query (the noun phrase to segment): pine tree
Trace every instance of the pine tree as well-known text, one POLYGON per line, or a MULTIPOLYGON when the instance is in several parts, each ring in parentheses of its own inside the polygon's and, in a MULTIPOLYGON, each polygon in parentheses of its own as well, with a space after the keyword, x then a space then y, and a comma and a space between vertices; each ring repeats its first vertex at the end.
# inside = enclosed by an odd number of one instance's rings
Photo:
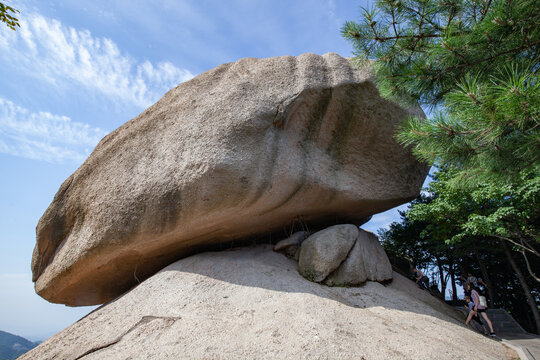
POLYGON ((413 152, 421 159, 442 165, 452 166, 460 171, 455 183, 463 185, 465 179, 474 184, 488 181, 503 184, 512 183, 522 171, 537 177, 540 171, 540 86, 538 82, 540 35, 540 0, 381 0, 371 9, 365 9, 360 22, 347 22, 342 29, 343 36, 352 42, 358 61, 377 60, 373 63, 381 93, 386 96, 409 102, 418 102, 434 111, 434 116, 428 121, 411 118, 403 126, 398 137, 400 143, 413 146, 413 152))
POLYGON ((19 10, 15 9, 10 6, 5 5, 4 3, 0 2, 0 22, 4 22, 10 29, 15 30, 16 30, 16 27, 20 27, 20 25, 17 18, 14 17, 15 14, 19 13, 19 10))
POLYGON ((519 278, 539 331, 540 319, 533 296, 509 251, 509 247, 521 253, 531 278, 540 280, 529 259, 538 264, 540 236, 538 231, 540 192, 540 85, 538 81, 540 56, 540 0, 378 0, 372 9, 365 9, 360 22, 347 22, 342 29, 343 36, 352 42, 358 62, 369 62, 374 68, 381 95, 407 103, 419 103, 433 112, 429 120, 410 118, 404 123, 396 138, 403 144, 409 146, 419 158, 443 168, 430 190, 434 199, 428 203, 415 203, 406 214, 411 224, 427 224, 421 234, 448 244, 460 245, 464 250, 477 251, 476 244, 483 239, 503 250, 519 278))

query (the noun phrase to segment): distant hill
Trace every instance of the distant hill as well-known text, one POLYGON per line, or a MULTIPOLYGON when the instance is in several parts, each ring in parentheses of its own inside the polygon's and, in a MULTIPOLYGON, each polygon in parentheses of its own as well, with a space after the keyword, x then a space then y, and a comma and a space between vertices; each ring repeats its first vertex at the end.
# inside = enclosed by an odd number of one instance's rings
POLYGON ((39 342, 32 342, 22 337, 14 335, 4 331, 0 331, 0 360, 10 360, 15 359, 38 345, 39 345, 39 342))

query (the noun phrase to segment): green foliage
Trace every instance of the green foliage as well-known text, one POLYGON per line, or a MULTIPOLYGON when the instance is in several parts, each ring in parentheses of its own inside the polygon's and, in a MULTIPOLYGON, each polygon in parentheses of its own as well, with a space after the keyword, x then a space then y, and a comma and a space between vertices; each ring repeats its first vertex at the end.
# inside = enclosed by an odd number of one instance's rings
MULTIPOLYGON (((403 273, 409 276, 413 266, 419 268, 437 270, 431 275, 438 275, 438 279, 431 278, 440 284, 440 293, 444 295, 448 278, 453 279, 456 273, 455 257, 462 252, 462 243, 452 244, 444 241, 455 225, 450 223, 443 227, 439 219, 427 219, 414 221, 404 212, 400 212, 402 222, 393 222, 387 230, 379 230, 379 236, 393 266, 399 269, 403 273)), ((432 203, 435 199, 432 195, 422 195, 411 203, 409 209, 419 206, 426 206, 432 203)), ((456 286, 451 283, 453 290, 453 300, 457 300, 456 286)))
POLYGON ((455 170, 445 169, 436 173, 437 181, 430 183, 428 190, 435 199, 428 204, 418 204, 410 208, 407 215, 413 222, 417 221, 421 222, 430 221, 423 232, 431 234, 439 234, 441 240, 446 237, 445 243, 450 244, 462 243, 465 248, 476 246, 470 242, 482 237, 491 238, 509 242, 515 250, 521 253, 532 278, 539 282, 538 269, 533 269, 529 261, 531 257, 535 264, 540 264, 540 178, 532 173, 522 172, 518 180, 504 186, 495 185, 491 183, 480 183, 468 191, 451 185, 455 178, 455 170))
POLYGON ((540 173, 540 86, 537 74, 532 74, 530 66, 520 69, 516 66, 508 65, 503 67, 499 75, 490 77, 488 82, 479 82, 477 77, 466 76, 463 82, 456 84, 457 88, 448 93, 445 98, 446 109, 440 112, 430 121, 411 120, 404 124, 398 138, 404 145, 413 145, 413 152, 421 159, 431 163, 438 163, 452 164, 461 171, 457 180, 473 180, 474 185, 480 181, 489 181, 505 184, 513 183, 521 171, 540 173))
POLYGON ((426 227, 426 232, 439 235, 441 239, 446 238, 447 243, 453 244, 467 238, 480 236, 487 237, 493 237, 510 242, 520 251, 525 251, 535 256, 540 256, 536 248, 540 240, 540 177, 530 173, 521 172, 519 181, 503 186, 486 183, 479 184, 470 191, 450 186, 455 177, 455 169, 444 169, 436 173, 437 181, 430 182, 428 190, 435 199, 427 204, 418 204, 414 206, 407 212, 407 216, 413 221, 423 222, 428 220, 432 223, 426 227))
MULTIPOLYGON (((440 270, 455 275, 456 265, 463 274, 464 264, 475 265, 488 278, 487 268, 496 269, 497 273, 489 276, 496 287, 501 283, 503 292, 521 287, 536 326, 540 330, 540 317, 534 301, 538 301, 540 241, 540 98, 538 75, 540 65, 540 0, 378 0, 372 9, 365 9, 361 22, 347 22, 342 29, 343 36, 352 42, 358 62, 372 61, 381 95, 409 104, 428 106, 435 113, 429 120, 410 118, 399 128, 398 141, 411 149, 418 158, 441 168, 428 190, 431 201, 413 203, 401 224, 393 224, 389 230, 382 232, 387 249, 403 252, 417 260, 430 261, 440 270), (506 243, 522 254, 519 261, 528 271, 527 281, 507 249, 506 243), (527 283, 533 279, 537 281, 532 293, 527 283), (511 274, 507 275, 509 261, 512 265, 511 274)), ((505 306, 513 311, 519 308, 519 296, 513 298, 505 293, 505 306)))
POLYGON ((540 30, 537 25, 540 21, 540 4, 535 0, 506 1, 448 0, 442 2, 430 0, 379 0, 372 9, 363 9, 363 19, 359 22, 348 21, 342 29, 343 36, 352 42, 356 56, 376 59, 384 89, 429 104, 435 104, 442 100, 444 95, 453 90, 455 81, 464 78, 468 74, 478 74, 479 80, 483 81, 487 79, 510 60, 521 59, 537 59, 540 42, 540 30))
POLYGON ((441 165, 450 165, 457 169, 455 185, 474 184, 488 180, 503 184, 511 183, 521 171, 532 171, 538 174, 540 170, 540 95, 538 81, 540 36, 540 2, 536 0, 448 0, 441 2, 430 0, 380 0, 371 10, 365 9, 361 22, 347 22, 342 29, 343 36, 353 43, 355 55, 361 59, 376 59, 374 64, 380 90, 383 95, 431 106, 438 112, 431 120, 410 119, 402 128, 398 138, 403 144, 412 146, 414 153, 424 160, 441 165))
POLYGON ((16 30, 16 27, 20 27, 18 20, 18 19, 13 16, 14 15, 18 13, 19 13, 19 10, 15 9, 0 2, 0 21, 5 23, 10 29, 15 30, 16 30), (10 15, 10 13, 13 14, 13 15, 10 15))
POLYGON ((529 306, 523 295, 523 290, 514 271, 509 265, 500 241, 508 242, 516 252, 522 253, 515 260, 523 272, 528 272, 527 281, 531 287, 533 299, 540 300, 540 284, 536 275, 540 273, 539 249, 540 203, 540 178, 522 172, 520 180, 514 184, 503 186, 496 186, 490 183, 480 184, 470 191, 449 185, 455 178, 456 169, 444 168, 434 174, 434 179, 421 197, 413 201, 406 212, 401 213, 401 221, 392 223, 388 230, 379 230, 379 235, 391 260, 406 258, 418 266, 444 272, 439 281, 445 283, 450 273, 466 275, 469 271, 482 278, 480 260, 485 266, 493 288, 491 293, 498 297, 492 300, 492 306, 503 307, 514 314, 525 327, 532 331, 537 328, 529 306))

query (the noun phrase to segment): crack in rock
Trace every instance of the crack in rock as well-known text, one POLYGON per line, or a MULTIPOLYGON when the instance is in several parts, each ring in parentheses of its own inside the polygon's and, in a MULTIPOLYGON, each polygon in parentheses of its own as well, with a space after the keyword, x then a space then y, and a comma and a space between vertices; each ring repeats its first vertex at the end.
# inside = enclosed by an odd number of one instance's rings
POLYGON ((124 333, 116 338, 110 342, 104 345, 90 349, 73 360, 78 360, 90 354, 95 352, 109 347, 119 342, 127 335, 133 331, 140 326, 151 322, 155 320, 165 320, 169 322, 167 325, 169 326, 176 321, 181 319, 181 317, 171 317, 149 316, 143 316, 140 320, 124 333))

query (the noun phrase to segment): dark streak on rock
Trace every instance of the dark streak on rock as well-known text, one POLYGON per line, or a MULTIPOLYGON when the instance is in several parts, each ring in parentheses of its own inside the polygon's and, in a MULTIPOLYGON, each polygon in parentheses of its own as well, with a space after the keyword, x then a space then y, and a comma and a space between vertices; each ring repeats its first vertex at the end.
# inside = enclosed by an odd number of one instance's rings
POLYGON ((104 345, 90 349, 73 360, 78 360, 90 354, 109 347, 116 344, 122 340, 124 336, 128 335, 129 333, 133 331, 140 326, 146 324, 155 320, 163 320, 167 321, 171 324, 178 320, 182 317, 165 317, 147 316, 143 316, 139 321, 123 334, 116 338, 112 341, 104 345))

